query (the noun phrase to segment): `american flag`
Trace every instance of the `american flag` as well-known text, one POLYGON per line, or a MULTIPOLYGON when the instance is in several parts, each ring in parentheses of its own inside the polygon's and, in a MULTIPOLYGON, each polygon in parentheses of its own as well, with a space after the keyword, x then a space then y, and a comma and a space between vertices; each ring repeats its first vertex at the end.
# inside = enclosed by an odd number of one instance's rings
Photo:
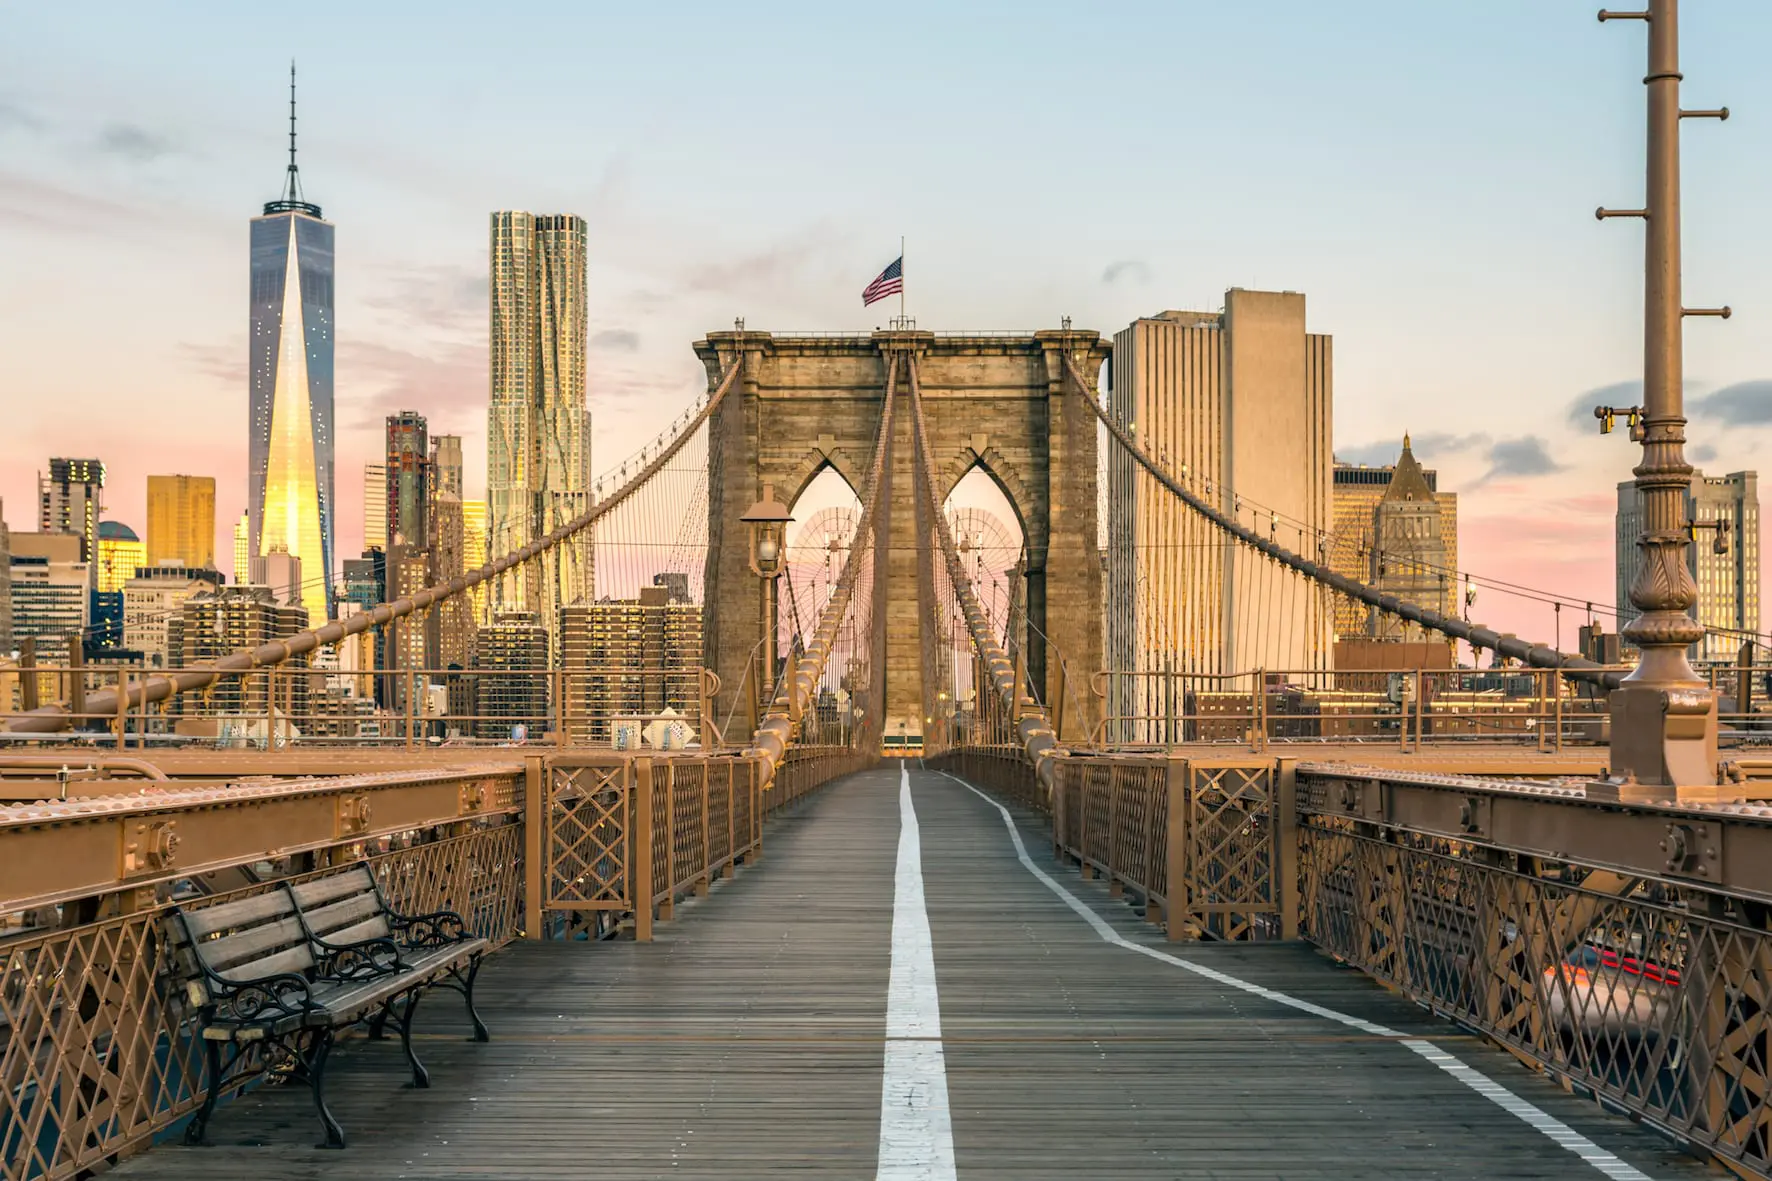
POLYGON ((901 293, 903 289, 903 256, 901 255, 885 268, 880 275, 866 286, 862 293, 864 307, 891 295, 901 293))

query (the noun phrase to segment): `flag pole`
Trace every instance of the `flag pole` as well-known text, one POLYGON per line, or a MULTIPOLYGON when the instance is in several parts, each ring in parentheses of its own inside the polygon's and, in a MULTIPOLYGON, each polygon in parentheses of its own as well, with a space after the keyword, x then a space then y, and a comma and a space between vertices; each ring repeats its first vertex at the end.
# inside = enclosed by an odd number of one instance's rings
POLYGON ((905 289, 904 258, 905 238, 901 234, 900 273, 900 283, 901 321, 906 318, 905 304, 906 298, 905 289))

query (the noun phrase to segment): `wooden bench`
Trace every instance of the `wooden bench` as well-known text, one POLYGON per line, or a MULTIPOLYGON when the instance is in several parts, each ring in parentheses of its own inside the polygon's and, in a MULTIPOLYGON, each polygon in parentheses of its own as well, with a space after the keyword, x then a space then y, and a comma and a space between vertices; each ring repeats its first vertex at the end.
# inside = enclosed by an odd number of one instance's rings
POLYGON ((199 908, 174 908, 168 920, 168 938, 190 1001, 198 1010, 207 1074, 206 1098, 184 1133, 186 1144, 202 1144, 220 1094, 252 1076, 282 1065, 311 1090, 326 1137, 321 1147, 344 1148, 345 1135, 324 1100, 325 1067, 338 1031, 365 1022, 375 1037, 390 1023, 399 1031, 415 1087, 428 1087, 430 1077, 411 1047, 412 1022, 422 991, 436 983, 463 993, 477 1042, 490 1039, 473 1003, 474 982, 489 941, 470 933, 459 915, 447 911, 407 916, 388 907, 371 869, 362 863, 343 872, 282 886, 240 901, 199 908))

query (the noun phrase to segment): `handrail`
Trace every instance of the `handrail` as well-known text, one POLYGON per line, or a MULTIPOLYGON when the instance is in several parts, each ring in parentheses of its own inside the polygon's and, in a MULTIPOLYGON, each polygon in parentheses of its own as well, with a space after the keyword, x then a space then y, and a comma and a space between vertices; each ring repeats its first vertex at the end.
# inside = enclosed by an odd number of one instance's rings
MULTIPOLYGON (((421 610, 462 593, 537 556, 590 527, 634 493, 676 455, 725 398, 743 366, 735 362, 705 404, 676 437, 626 483, 577 518, 549 534, 478 569, 343 620, 337 620, 220 660, 211 672, 154 676, 124 691, 125 708, 135 708, 212 684, 225 675, 273 665, 421 610)), ((14 732, 50 732, 66 728, 72 718, 69 709, 59 702, 14 718, 7 728, 14 732)), ((86 713, 114 714, 118 707, 118 689, 97 692, 86 699, 86 713)))

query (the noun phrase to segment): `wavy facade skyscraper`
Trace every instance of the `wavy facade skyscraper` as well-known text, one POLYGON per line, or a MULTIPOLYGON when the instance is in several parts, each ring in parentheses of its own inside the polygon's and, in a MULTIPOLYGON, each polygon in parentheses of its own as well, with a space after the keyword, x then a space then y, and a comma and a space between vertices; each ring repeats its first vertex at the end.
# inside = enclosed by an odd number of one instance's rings
POLYGON ((315 626, 329 618, 334 566, 334 228, 317 205, 303 198, 295 155, 294 69, 291 73, 290 156, 282 197, 263 205, 263 215, 251 220, 251 316, 249 346, 249 545, 252 556, 286 552, 300 559, 304 575, 302 602, 315 626))
MULTIPOLYGON (((542 215, 505 210, 491 215, 490 254, 490 400, 488 426, 488 498, 491 551, 496 554, 508 553, 576 518, 589 508, 589 417, 586 407, 586 222, 576 215, 542 215)), ((583 536, 554 548, 535 571, 511 570, 493 590, 493 614, 515 611, 533 612, 551 634, 557 626, 558 607, 587 599, 592 592, 590 538, 583 536)))

